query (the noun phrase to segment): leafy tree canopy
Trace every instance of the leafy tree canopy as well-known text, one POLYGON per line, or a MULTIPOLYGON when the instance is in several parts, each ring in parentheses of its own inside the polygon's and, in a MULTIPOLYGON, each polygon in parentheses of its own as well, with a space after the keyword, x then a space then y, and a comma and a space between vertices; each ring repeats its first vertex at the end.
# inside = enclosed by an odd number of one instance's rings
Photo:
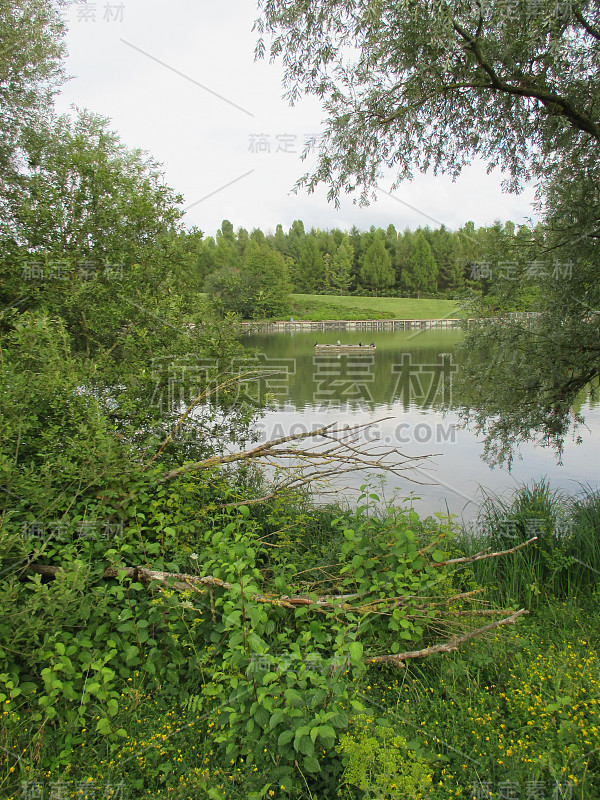
POLYGON ((361 269, 361 277, 365 283, 373 288, 377 294, 378 290, 383 289, 392 285, 395 278, 391 257, 386 249, 383 236, 377 235, 372 243, 366 251, 361 269))
POLYGON ((304 92, 322 97, 328 117, 316 172, 302 181, 311 189, 322 180, 330 185, 330 198, 361 185, 365 200, 382 175, 382 165, 394 168, 398 181, 412 177, 414 169, 445 170, 456 176, 476 155, 508 169, 511 187, 532 175, 543 176, 567 152, 579 151, 579 158, 597 148, 600 137, 598 114, 600 51, 600 10, 595 2, 574 2, 572 7, 549 0, 537 3, 508 4, 434 0, 382 0, 366 3, 355 0, 321 0, 291 5, 283 0, 261 0, 262 15, 255 25, 261 35, 256 49, 259 56, 265 53, 263 34, 272 34, 271 58, 283 58, 287 96, 293 103, 304 92))
POLYGON ((303 92, 321 97, 327 116, 317 168, 297 183, 311 191, 322 181, 329 186, 329 198, 338 203, 340 193, 360 189, 360 201, 368 202, 388 168, 393 170, 395 186, 418 170, 457 174, 477 156, 506 171, 505 187, 517 191, 529 178, 537 179, 546 226, 543 237, 524 238, 522 254, 513 258, 511 282, 492 304, 471 307, 470 316, 499 316, 498 322, 471 327, 464 346, 470 357, 463 388, 464 416, 487 435, 487 455, 493 460, 510 460, 516 443, 533 438, 560 448, 574 417, 572 409, 582 391, 594 390, 600 369, 600 117, 600 7, 592 0, 562 4, 549 0, 511 4, 432 0, 359 2, 355 0, 327 0, 291 5, 283 0, 260 0, 258 56, 266 54, 264 35, 271 35, 270 56, 283 59, 287 97, 294 103, 303 92), (534 284, 540 316, 523 328, 501 318, 510 298, 527 282, 534 284))
POLYGON ((205 282, 205 289, 215 306, 223 312, 233 312, 249 319, 287 314, 290 308, 289 293, 291 288, 288 281, 287 265, 282 255, 268 246, 265 242, 259 242, 256 237, 251 237, 245 251, 243 267, 239 269, 232 267, 226 267, 210 274, 205 282))
POLYGON ((435 291, 438 269, 429 244, 422 231, 418 231, 413 239, 411 255, 402 274, 403 283, 409 290, 414 291, 418 295, 422 292, 435 291))
POLYGON ((63 40, 64 29, 56 7, 44 0, 1 0, 0 5, 0 41, 2 45, 2 57, 0 61, 0 204, 4 199, 8 188, 13 185, 22 165, 21 137, 24 131, 31 130, 50 113, 53 95, 64 79, 64 71, 61 59, 65 52, 63 40))

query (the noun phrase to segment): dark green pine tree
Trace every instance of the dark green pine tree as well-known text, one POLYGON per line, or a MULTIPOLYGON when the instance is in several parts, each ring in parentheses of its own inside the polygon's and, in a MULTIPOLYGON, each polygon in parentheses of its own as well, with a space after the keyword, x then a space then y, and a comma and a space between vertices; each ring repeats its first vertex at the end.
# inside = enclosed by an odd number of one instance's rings
POLYGON ((348 292, 352 280, 354 263, 354 249, 348 235, 345 235, 338 248, 333 259, 331 271, 331 284, 334 290, 340 294, 344 294, 348 292))
POLYGON ((438 272, 437 266, 429 244, 422 230, 418 230, 414 236, 412 244, 412 252, 402 273, 403 286, 408 291, 419 296, 425 292, 434 292, 436 288, 436 280, 438 272))
POLYGON ((378 231, 375 235, 374 240, 365 253, 361 269, 361 281, 365 287, 371 289, 377 297, 379 292, 393 286, 395 279, 395 274, 392 264, 392 260, 385 246, 385 235, 378 231))

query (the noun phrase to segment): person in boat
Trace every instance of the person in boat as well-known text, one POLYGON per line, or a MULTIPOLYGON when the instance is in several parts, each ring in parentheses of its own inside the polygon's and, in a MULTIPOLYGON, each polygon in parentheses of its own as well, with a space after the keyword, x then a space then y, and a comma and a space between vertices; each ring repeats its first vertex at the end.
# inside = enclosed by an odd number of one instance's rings
POLYGON ((359 342, 359 347, 362 347, 362 342, 363 341, 359 342))
POLYGON ((341 342, 338 338, 337 342, 337 346, 341 346, 341 342))
POLYGON ((369 346, 371 347, 375 347, 374 342, 371 342, 369 346))

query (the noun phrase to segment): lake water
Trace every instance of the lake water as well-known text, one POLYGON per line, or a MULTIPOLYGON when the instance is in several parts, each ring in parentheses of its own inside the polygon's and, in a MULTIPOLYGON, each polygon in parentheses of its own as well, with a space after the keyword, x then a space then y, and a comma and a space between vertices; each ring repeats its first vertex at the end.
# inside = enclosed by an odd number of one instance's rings
MULTIPOLYGON (((260 440, 316 428, 334 421, 342 424, 375 423, 363 441, 397 448, 410 457, 435 453, 427 464, 410 473, 421 485, 410 482, 405 476, 386 476, 385 498, 398 500, 413 495, 413 505, 422 515, 448 511, 467 520, 475 518, 481 497, 479 486, 504 494, 520 483, 547 478, 552 485, 574 494, 583 486, 600 487, 600 406, 587 403, 581 408, 587 424, 576 431, 583 441, 577 445, 574 434, 566 441, 561 465, 553 450, 531 443, 519 448, 511 469, 489 466, 482 460, 483 444, 471 430, 458 428, 456 412, 441 412, 442 402, 452 399, 452 382, 460 365, 454 351, 462 335, 459 331, 337 332, 255 334, 244 338, 243 343, 259 352, 258 362, 263 369, 278 372, 264 382, 266 390, 272 395, 276 406, 259 423, 260 440), (376 344, 376 352, 363 354, 339 354, 315 352, 314 344, 334 344, 339 338, 343 344, 358 344, 362 337, 362 344, 376 344)), ((337 499, 353 500, 359 487, 367 481, 376 483, 377 475, 366 472, 342 476, 330 483, 337 499)))

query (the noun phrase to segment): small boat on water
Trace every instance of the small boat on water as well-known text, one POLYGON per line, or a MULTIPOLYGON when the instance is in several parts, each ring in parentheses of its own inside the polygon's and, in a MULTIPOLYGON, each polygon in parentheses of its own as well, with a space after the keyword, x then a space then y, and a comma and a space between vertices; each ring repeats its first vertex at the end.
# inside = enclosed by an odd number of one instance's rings
POLYGON ((321 353, 371 353, 376 350, 376 346, 373 344, 366 345, 362 344, 315 344, 315 351, 321 353))

